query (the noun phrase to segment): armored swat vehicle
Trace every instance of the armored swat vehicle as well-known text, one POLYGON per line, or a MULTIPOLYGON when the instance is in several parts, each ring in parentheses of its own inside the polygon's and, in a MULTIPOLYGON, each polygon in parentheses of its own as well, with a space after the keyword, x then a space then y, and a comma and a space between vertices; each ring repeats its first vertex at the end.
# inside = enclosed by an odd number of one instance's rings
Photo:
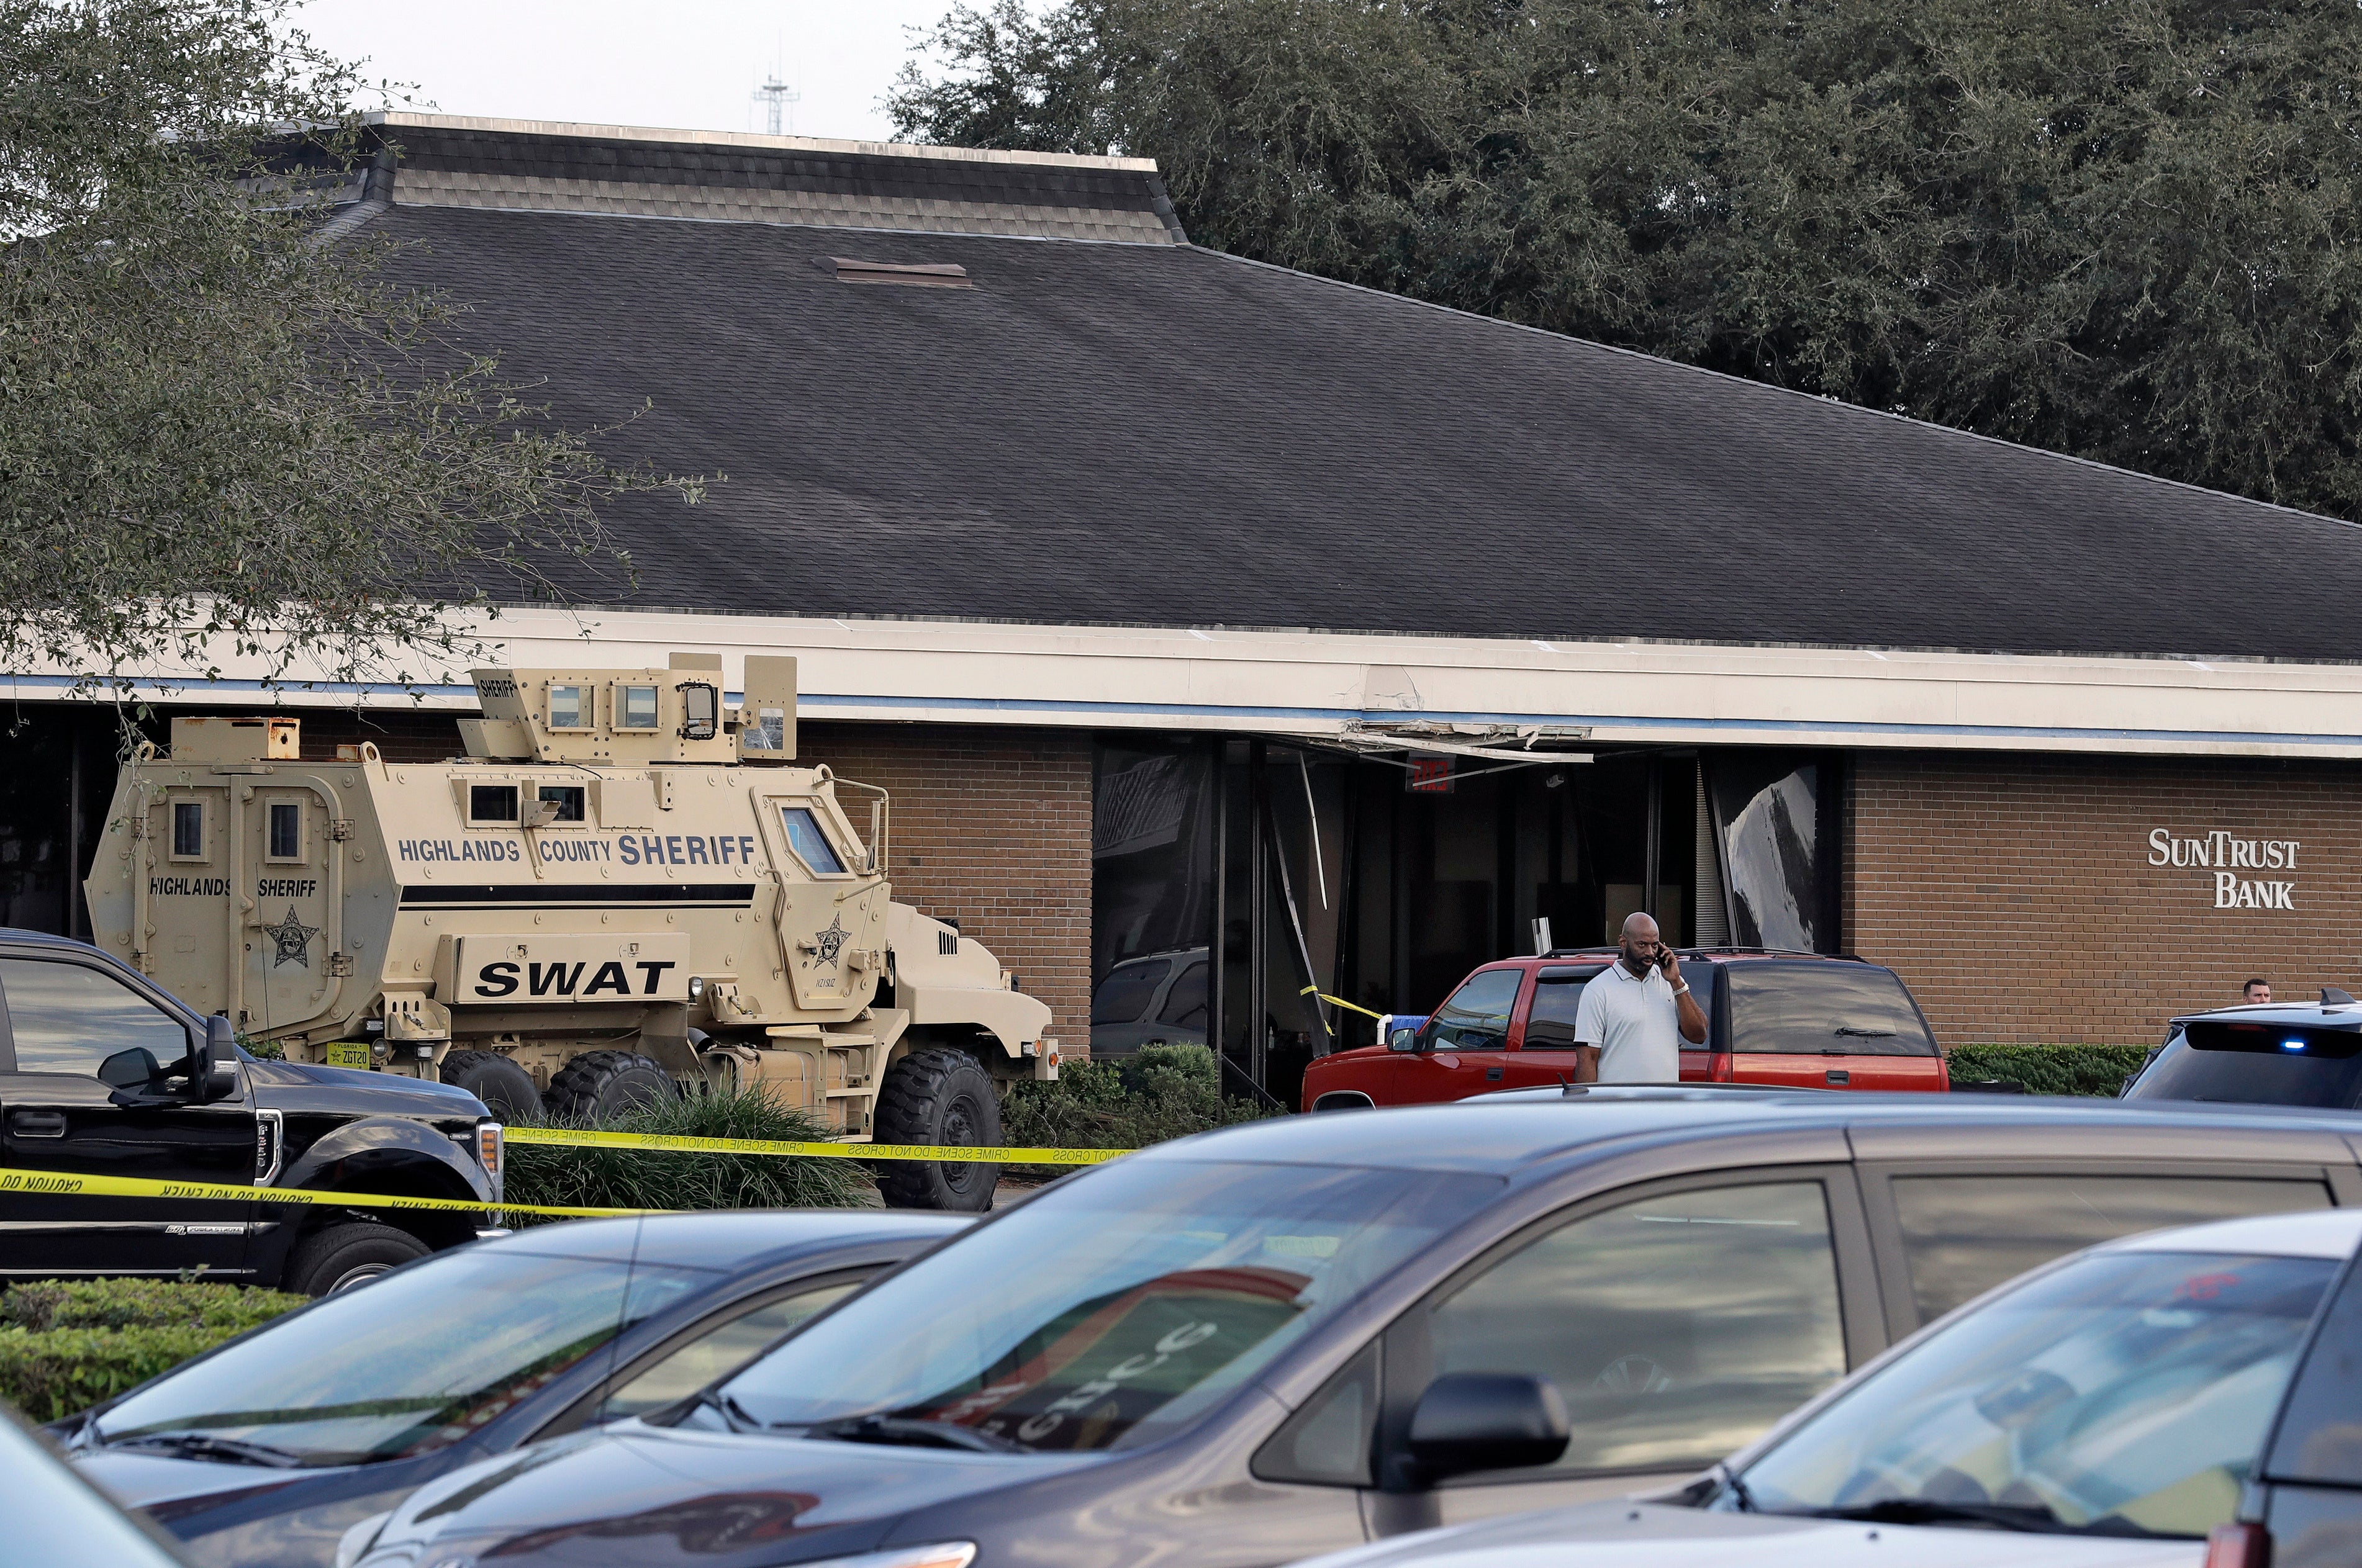
MULTIPOLYGON (((742 707, 725 707, 719 659, 677 653, 667 670, 481 670, 473 676, 484 718, 459 721, 467 755, 428 764, 389 762, 373 744, 338 747, 337 761, 303 761, 295 718, 174 718, 170 753, 143 752, 125 767, 86 890, 97 941, 205 1012, 220 1011, 297 1060, 431 1078, 469 1089, 503 1115, 597 1116, 675 1092, 753 1088, 810 1112, 836 1137, 899 1143, 998 1144, 998 1091, 1014 1080, 1056 1076, 1049 1016, 975 940, 891 899, 886 793, 796 764, 794 660, 749 657, 742 707)), ((890 1162, 880 1172, 888 1201, 903 1206, 978 1210, 989 1205, 994 1167, 890 1162)))

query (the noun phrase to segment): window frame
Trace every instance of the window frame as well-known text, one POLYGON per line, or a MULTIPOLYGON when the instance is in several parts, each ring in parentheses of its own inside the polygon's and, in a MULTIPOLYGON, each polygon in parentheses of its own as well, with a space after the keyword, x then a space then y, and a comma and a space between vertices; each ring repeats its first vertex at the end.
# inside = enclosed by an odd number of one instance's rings
POLYGON ((664 698, 665 687, 660 682, 620 681, 612 682, 610 731, 617 735, 654 737, 663 734, 666 705, 664 698), (655 695, 655 710, 651 724, 642 726, 626 723, 628 692, 648 690, 655 695))
POLYGON ((546 684, 542 704, 546 727, 553 733, 572 734, 594 732, 598 729, 597 715, 598 684, 591 681, 552 681, 546 684), (573 690, 580 694, 580 706, 578 711, 579 724, 562 725, 556 722, 553 703, 554 692, 558 689, 573 690))
MULTIPOLYGON (((1610 1210, 1677 1194, 1734 1187, 1820 1182, 1827 1210, 1848 1376, 1901 1336, 1888 1333, 1867 1220, 1853 1167, 1846 1162, 1821 1161, 1728 1168, 1635 1181, 1591 1194, 1537 1218, 1498 1239, 1429 1289, 1382 1331, 1375 1461, 1379 1489, 1393 1492, 1419 1489, 1404 1484, 1409 1420, 1418 1398, 1436 1374, 1432 1315, 1473 1280, 1551 1233, 1610 1210)), ((1483 1473, 1449 1480, 1432 1490, 1512 1485, 1560 1485, 1699 1468, 1724 1456, 1716 1453, 1692 1465, 1683 1461, 1624 1469, 1563 1470, 1550 1466, 1483 1473)))
POLYGON ((2273 1161, 2232 1157, 2178 1160, 2100 1155, 2083 1157, 2051 1156, 1863 1160, 1855 1166, 1870 1230, 1883 1310, 1897 1340, 1925 1325, 1918 1310, 1893 1183, 1902 1180, 1945 1177, 2187 1179, 2317 1182, 2328 1190, 2334 1210, 2362 1206, 2362 1170, 2353 1166, 2298 1159, 2273 1161))
POLYGON ((167 859, 171 862, 188 864, 210 863, 210 801, 202 795, 169 795, 165 796, 167 859), (197 839, 199 849, 195 853, 182 853, 179 848, 179 832, 180 810, 185 806, 194 808, 197 814, 197 839))
MULTIPOLYGON (((575 817, 556 817, 540 826, 544 828, 584 829, 591 827, 590 794, 587 784, 561 784, 536 783, 534 786, 534 799, 531 804, 535 807, 550 803, 550 791, 569 792, 579 797, 582 814, 575 817)), ((525 809, 526 803, 520 795, 520 813, 525 809)))
POLYGON ((802 795, 766 797, 777 814, 776 820, 783 845, 798 865, 817 881, 855 880, 860 873, 855 869, 858 857, 849 856, 831 830, 831 825, 817 798, 802 795), (787 813, 800 809, 809 817, 823 843, 836 857, 840 868, 832 872, 811 865, 796 845, 794 836, 788 825, 787 813))
POLYGON ((464 792, 463 820, 468 828, 498 828, 515 829, 520 827, 524 805, 525 785, 513 779, 474 780, 462 777, 458 786, 464 792), (479 789, 509 789, 514 795, 511 814, 504 817, 483 817, 477 815, 475 794, 479 789))
POLYGON ((1462 978, 1419 1026, 1419 1047, 1422 1053, 1467 1051, 1484 1053, 1507 1050, 1521 1031, 1521 1009, 1528 1008, 1538 982, 1527 965, 1514 961, 1497 961, 1479 966, 1462 978), (1491 974, 1507 974, 1516 980, 1507 1006, 1501 1013, 1500 1035, 1488 1044, 1444 1043, 1438 1039, 1443 1010, 1461 993, 1491 974))
POLYGON ((263 803, 263 845, 265 864, 301 865, 309 863, 306 850, 306 815, 302 798, 278 799, 266 797, 263 803), (292 810, 295 815, 295 852, 292 855, 283 855, 274 852, 277 813, 282 809, 292 810))
MULTIPOLYGON (((908 1260, 898 1258, 889 1261, 854 1263, 795 1277, 746 1292, 674 1328, 592 1380, 589 1387, 519 1439, 519 1445, 564 1435, 588 1426, 609 1398, 664 1360, 745 1315, 793 1296, 850 1283, 856 1295, 862 1287, 908 1260)), ((806 1319, 791 1332, 798 1332, 851 1299, 851 1294, 806 1319)))

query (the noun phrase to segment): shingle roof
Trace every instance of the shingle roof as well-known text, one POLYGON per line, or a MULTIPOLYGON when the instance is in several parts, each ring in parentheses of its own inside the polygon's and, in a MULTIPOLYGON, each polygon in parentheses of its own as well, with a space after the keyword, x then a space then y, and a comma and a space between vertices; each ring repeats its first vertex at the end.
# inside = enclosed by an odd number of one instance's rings
MULTIPOLYGON (((2362 529, 1174 245, 907 232, 410 204, 427 150, 411 147, 381 231, 419 246, 401 264, 473 306, 464 328, 578 430, 655 408, 603 441, 611 456, 728 476, 699 508, 642 498, 617 508, 612 525, 643 576, 634 604, 762 613, 1319 628, 1470 635, 2331 659, 2362 658, 2348 607, 2362 601, 2362 529), (973 289, 848 286, 814 262, 828 256, 965 266, 973 289)), ((889 197, 911 191, 858 159, 843 178, 889 197)), ((1071 212, 1133 210, 1134 190, 1081 193, 1071 212)), ((614 583, 582 582, 587 598, 624 602, 614 583)), ((1064 170, 1122 186, 1124 170, 1064 170)))

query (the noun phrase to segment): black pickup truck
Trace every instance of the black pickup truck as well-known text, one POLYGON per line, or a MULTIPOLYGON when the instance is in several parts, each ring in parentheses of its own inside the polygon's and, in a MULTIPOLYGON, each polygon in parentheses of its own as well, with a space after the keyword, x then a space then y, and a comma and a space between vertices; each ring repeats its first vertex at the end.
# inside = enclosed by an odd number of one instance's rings
MULTIPOLYGON (((239 1048, 227 1018, 203 1016, 97 948, 44 934, 0 927, 0 1164, 12 1170, 237 1184, 496 1203, 502 1195, 502 1130, 475 1096, 451 1086, 381 1074, 258 1059, 239 1048)), ((474 1239, 491 1216, 483 1212, 117 1196, 67 1196, 13 1189, 0 1177, 0 1278, 175 1275, 201 1269, 205 1277, 319 1295, 374 1276, 419 1255, 474 1239)))

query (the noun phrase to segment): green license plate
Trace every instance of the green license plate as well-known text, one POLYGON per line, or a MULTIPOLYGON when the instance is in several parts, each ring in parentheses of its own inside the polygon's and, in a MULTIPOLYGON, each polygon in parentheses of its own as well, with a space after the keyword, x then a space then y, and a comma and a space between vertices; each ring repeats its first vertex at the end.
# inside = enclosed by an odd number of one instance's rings
POLYGON ((326 1044, 326 1064, 332 1067, 369 1070, 372 1065, 371 1046, 367 1042, 337 1041, 326 1044))

